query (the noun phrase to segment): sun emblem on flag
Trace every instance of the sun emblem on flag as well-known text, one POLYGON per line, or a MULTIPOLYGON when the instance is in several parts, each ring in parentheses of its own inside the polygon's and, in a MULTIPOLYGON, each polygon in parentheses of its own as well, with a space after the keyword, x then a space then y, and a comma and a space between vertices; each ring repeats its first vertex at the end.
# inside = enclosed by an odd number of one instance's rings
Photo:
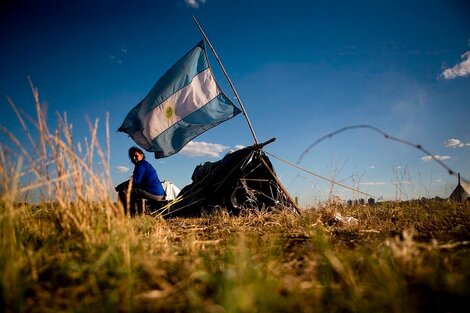
POLYGON ((167 120, 172 120, 176 117, 175 106, 173 102, 170 102, 166 108, 164 110, 164 114, 167 120))
POLYGON ((173 107, 169 106, 170 107, 167 107, 165 111, 165 115, 167 119, 171 119, 174 115, 174 111, 173 107))

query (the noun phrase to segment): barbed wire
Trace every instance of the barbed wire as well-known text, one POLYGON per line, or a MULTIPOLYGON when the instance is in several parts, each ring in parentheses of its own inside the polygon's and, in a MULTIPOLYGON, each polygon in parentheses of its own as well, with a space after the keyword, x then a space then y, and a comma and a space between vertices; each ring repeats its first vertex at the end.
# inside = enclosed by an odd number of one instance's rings
POLYGON ((331 183, 342 187, 368 196, 374 198, 379 198, 375 196, 370 194, 348 186, 340 183, 332 179, 329 179, 325 177, 308 170, 290 162, 265 151, 265 153, 293 167, 303 171, 311 175, 322 179, 327 181, 331 183))
MULTIPOLYGON (((372 130, 384 136, 384 138, 404 144, 412 147, 421 151, 428 156, 434 161, 444 168, 450 175, 457 177, 457 172, 452 169, 436 157, 426 149, 422 145, 413 143, 390 135, 378 128, 377 127, 365 124, 360 125, 353 125, 344 127, 323 136, 318 139, 306 148, 300 156, 296 163, 299 164, 305 155, 309 153, 310 150, 321 142, 338 134, 349 130, 361 128, 368 129, 372 130)), ((470 181, 461 176, 460 175, 461 180, 468 184, 470 183, 470 181)))

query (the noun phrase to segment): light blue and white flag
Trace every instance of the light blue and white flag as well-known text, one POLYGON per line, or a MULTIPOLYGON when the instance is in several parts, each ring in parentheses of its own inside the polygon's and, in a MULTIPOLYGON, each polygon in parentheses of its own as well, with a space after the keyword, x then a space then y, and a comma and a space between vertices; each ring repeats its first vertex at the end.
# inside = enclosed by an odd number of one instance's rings
POLYGON ((154 152, 157 159, 169 156, 178 152, 190 141, 207 130, 233 117, 241 112, 221 90, 216 81, 209 66, 205 48, 204 41, 201 41, 166 72, 157 82, 146 97, 128 113, 118 131, 124 132, 130 135, 137 144, 147 151, 154 152))

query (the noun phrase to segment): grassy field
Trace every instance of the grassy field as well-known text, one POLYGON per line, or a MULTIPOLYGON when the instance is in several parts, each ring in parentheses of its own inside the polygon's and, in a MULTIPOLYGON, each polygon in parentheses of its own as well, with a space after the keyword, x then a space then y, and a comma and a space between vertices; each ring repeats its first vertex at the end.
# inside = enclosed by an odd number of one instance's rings
POLYGON ((10 102, 25 133, 20 137, 0 126, 10 143, 0 143, 0 302, 4 312, 453 312, 464 311, 470 296, 470 203, 459 204, 443 201, 384 202, 373 206, 345 206, 332 202, 303 211, 301 215, 281 211, 273 213, 247 211, 239 216, 230 216, 222 211, 212 215, 195 218, 164 219, 147 215, 130 218, 112 201, 113 187, 109 167, 109 130, 106 126, 106 149, 101 149, 97 139, 98 121, 89 122, 91 137, 80 144, 75 142, 66 115, 58 116, 57 128, 49 130, 36 88, 32 87, 36 103, 37 120, 29 127, 14 105, 10 102), (35 202, 23 203, 29 197, 39 199, 35 202))
POLYGON ((26 205, 12 206, 10 213, 5 214, 6 204, 2 202, 2 248, 0 258, 2 305, 9 311, 42 312, 106 312, 110 311, 137 312, 362 312, 458 312, 468 301, 470 294, 470 206, 443 202, 405 202, 401 203, 384 203, 371 207, 345 207, 333 204, 303 212, 301 216, 291 213, 248 213, 235 217, 222 213, 199 218, 165 220, 146 215, 130 218, 117 214, 110 219, 96 204, 93 221, 85 227, 65 229, 56 204, 26 205), (339 222, 338 215, 357 218, 357 224, 339 222))

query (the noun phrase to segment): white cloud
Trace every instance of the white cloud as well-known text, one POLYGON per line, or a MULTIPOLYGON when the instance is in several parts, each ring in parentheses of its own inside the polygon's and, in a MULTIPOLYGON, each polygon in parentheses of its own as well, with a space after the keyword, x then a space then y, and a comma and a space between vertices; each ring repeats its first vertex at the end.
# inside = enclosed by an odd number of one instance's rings
MULTIPOLYGON (((438 160, 443 160, 450 159, 450 156, 446 156, 434 155, 434 158, 438 160)), ((420 159, 423 160, 425 162, 431 161, 433 158, 430 156, 425 156, 420 159)))
POLYGON ((194 8, 198 8, 200 4, 203 4, 207 1, 205 0, 185 0, 185 3, 189 5, 190 7, 194 8))
POLYGON ((123 58, 127 53, 128 52, 127 48, 124 48, 124 47, 115 52, 109 54, 109 57, 112 62, 119 64, 123 64, 123 58))
POLYGON ((122 64, 122 60, 116 56, 114 55, 110 55, 110 59, 114 62, 119 63, 117 64, 122 64))
POLYGON ((450 138, 452 139, 448 139, 444 144, 446 147, 459 148, 466 146, 470 146, 470 143, 464 143, 462 142, 458 139, 450 138))
POLYGON ((129 170, 129 168, 124 166, 117 166, 116 169, 118 172, 123 173, 128 172, 129 170))
POLYGON ((235 145, 233 149, 229 149, 231 150, 228 152, 232 153, 238 150, 245 148, 245 146, 241 145, 235 145))
POLYGON ((228 149, 229 147, 218 144, 210 143, 203 142, 191 141, 180 151, 184 154, 191 156, 205 156, 219 158, 221 153, 228 149))
POLYGON ((464 77, 470 75, 470 51, 466 51, 462 56, 461 55, 462 61, 453 67, 445 69, 442 74, 442 76, 446 79, 453 79, 459 77, 464 77))
POLYGON ((360 185, 373 186, 387 185, 389 183, 387 182, 363 182, 361 183, 360 184, 360 185))
POLYGON ((391 180, 392 184, 397 185, 405 185, 413 183, 409 180, 391 180))

